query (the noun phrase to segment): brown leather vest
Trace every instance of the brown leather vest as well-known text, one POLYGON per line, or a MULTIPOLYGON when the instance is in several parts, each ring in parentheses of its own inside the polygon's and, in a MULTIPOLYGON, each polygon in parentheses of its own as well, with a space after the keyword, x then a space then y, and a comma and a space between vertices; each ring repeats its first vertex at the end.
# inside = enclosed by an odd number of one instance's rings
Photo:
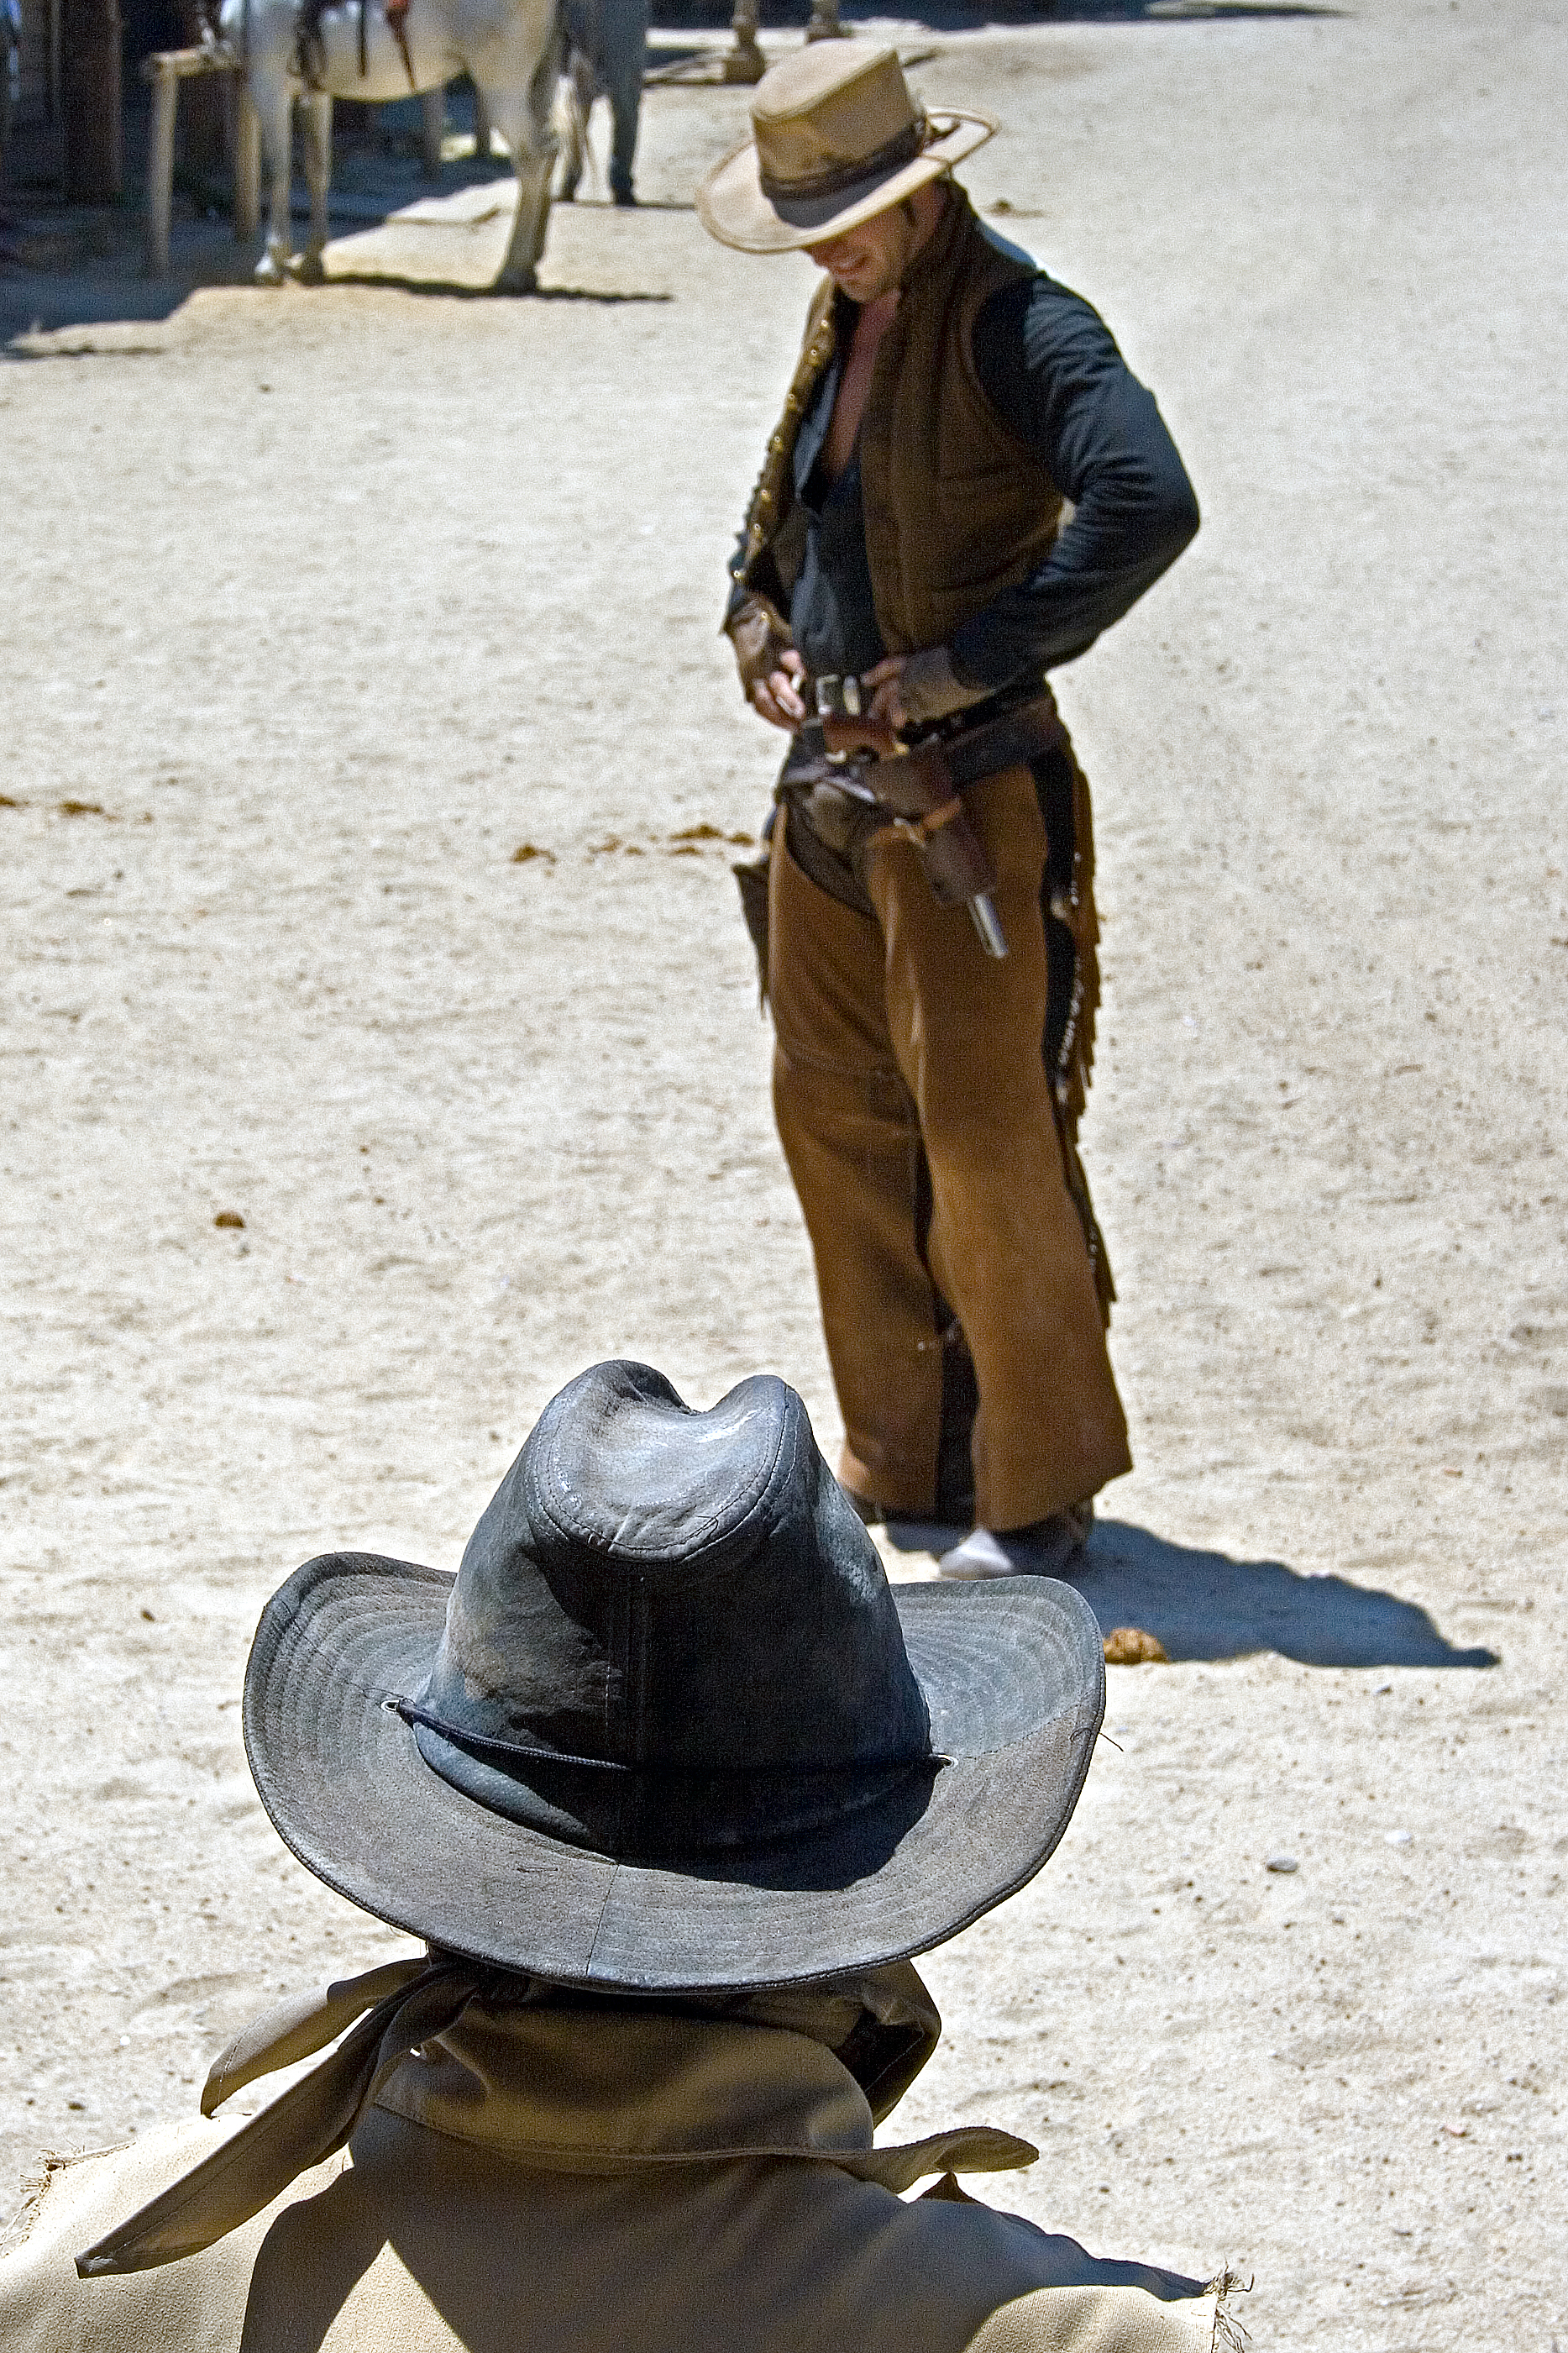
MULTIPOLYGON (((963 191, 950 186, 942 220, 912 265, 894 316, 879 348, 858 439, 867 551, 879 631, 889 653, 944 643, 964 619, 1039 565, 1056 537, 1063 497, 1037 459, 1002 422, 983 392, 974 371, 971 337, 977 312, 993 292, 1034 272, 988 242, 963 191)), ((803 353, 752 504, 743 559, 735 577, 785 604, 804 551, 804 521, 794 501, 790 463, 801 418, 835 347, 833 288, 827 280, 813 301, 803 353)))

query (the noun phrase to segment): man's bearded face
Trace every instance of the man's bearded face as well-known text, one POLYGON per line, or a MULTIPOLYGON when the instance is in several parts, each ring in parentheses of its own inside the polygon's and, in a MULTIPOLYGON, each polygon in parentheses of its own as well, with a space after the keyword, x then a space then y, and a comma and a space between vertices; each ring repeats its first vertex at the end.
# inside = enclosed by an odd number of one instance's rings
POLYGON ((858 305, 866 306, 899 287, 920 236, 916 206, 898 204, 840 235, 805 248, 811 259, 832 277, 837 286, 858 305))

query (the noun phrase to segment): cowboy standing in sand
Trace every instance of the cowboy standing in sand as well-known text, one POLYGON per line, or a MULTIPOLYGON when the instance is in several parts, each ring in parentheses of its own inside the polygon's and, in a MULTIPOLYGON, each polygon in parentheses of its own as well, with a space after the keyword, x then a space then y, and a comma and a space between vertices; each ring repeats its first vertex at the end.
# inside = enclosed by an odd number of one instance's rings
POLYGON ((1095 1620, 1072 1591, 1043 1578, 973 1592, 887 1586, 874 1546, 818 1455, 800 1398, 774 1378, 752 1378, 699 1415, 647 1366, 612 1363, 583 1375, 549 1406, 469 1540, 458 1576, 356 1553, 320 1557, 293 1575, 264 1611, 245 1680, 244 1733, 259 1794, 288 1845, 331 1886, 428 1948, 262 2017, 215 2064, 202 2104, 339 2045, 237 2132, 197 2121, 58 2171, 20 2249, 0 2263, 0 2344, 13 2353, 1212 2353, 1225 2293, 1143 2265, 1110 2262, 964 2196, 953 2176, 1030 2162, 1032 2147, 984 2126, 888 2147, 872 2136, 936 2045, 940 2021, 911 1962, 1034 1876, 1067 1827, 1104 1706, 1095 1620))
POLYGON ((769 861, 765 984, 776 1027, 774 1110, 815 1252, 826 1335, 847 1434, 839 1475, 865 1514, 977 1524, 942 1560, 943 1575, 973 1578, 1060 1568, 1082 1542, 1098 1489, 1130 1467, 1126 1429, 1103 1338, 1112 1286, 1076 1147, 1098 996, 1089 798, 1044 673, 1086 649, 1172 563, 1198 527, 1194 495, 1157 411, 1094 311, 985 227, 949 174, 993 129, 976 116, 917 111, 892 51, 861 41, 812 46, 770 70, 753 96, 753 140, 711 174, 698 200, 709 233, 749 253, 805 252, 827 273, 809 312, 804 351, 741 538, 726 621, 749 702, 792 736, 769 861), (948 798, 928 825, 965 814, 989 859, 1005 954, 987 953, 958 907, 938 905, 909 831, 834 777, 814 712, 838 708, 846 680, 876 749, 940 744, 948 798))

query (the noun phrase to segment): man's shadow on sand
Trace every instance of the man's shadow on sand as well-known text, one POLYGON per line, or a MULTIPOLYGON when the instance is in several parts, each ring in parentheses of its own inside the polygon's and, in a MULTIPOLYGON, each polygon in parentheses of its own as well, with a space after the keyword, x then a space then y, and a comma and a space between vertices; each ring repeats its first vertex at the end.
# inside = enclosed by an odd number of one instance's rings
MULTIPOLYGON (((1171 1662, 1218 1661, 1269 1651, 1305 1664, 1327 1667, 1489 1668, 1499 1663, 1498 1654, 1485 1647, 1463 1648, 1449 1644, 1420 1605, 1335 1575, 1303 1575, 1277 1561, 1237 1561, 1223 1554, 1183 1547, 1129 1523, 1098 1520, 1087 1550, 1065 1578, 1089 1601, 1104 1635, 1121 1626, 1138 1628, 1159 1638, 1171 1662)), ((899 1551, 941 1549, 933 1529, 900 1523, 887 1532, 899 1551)))

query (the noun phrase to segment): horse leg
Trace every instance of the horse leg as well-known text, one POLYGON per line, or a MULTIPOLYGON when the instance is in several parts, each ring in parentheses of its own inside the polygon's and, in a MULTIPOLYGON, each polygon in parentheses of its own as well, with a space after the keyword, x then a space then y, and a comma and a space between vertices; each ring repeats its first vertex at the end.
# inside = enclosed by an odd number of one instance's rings
POLYGON ((517 206, 508 248, 493 284, 493 291, 528 294, 537 290, 537 268, 545 242, 556 152, 552 140, 533 156, 520 145, 511 149, 519 192, 517 206))
POLYGON ((561 144, 563 167, 556 193, 557 201, 573 202, 575 197, 585 161, 592 163, 587 142, 588 121, 595 88, 591 49, 598 0, 562 0, 557 17, 557 38, 565 56, 552 106, 552 118, 561 144))
POLYGON ((574 199, 589 153, 587 139, 588 118, 595 90, 595 79, 592 63, 584 49, 572 47, 562 88, 561 122, 564 136, 563 150, 563 163, 557 200, 570 203, 574 199))
POLYGON ((536 289, 536 269, 545 243, 552 176, 558 148, 552 120, 552 96, 560 72, 559 43, 552 39, 537 63, 531 80, 525 90, 498 90, 493 84, 486 90, 487 106, 508 147, 519 185, 518 203, 508 247, 493 287, 499 292, 531 292, 536 289))
POLYGON ((421 118, 422 167, 424 178, 430 181, 438 181, 442 175, 443 146, 447 121, 444 83, 420 93, 421 118))
POLYGON ((329 92, 310 91, 302 100, 304 124, 304 164, 310 202, 310 226, 308 242, 296 268, 300 282, 313 284, 323 282, 326 275, 321 257, 329 236, 327 200, 331 176, 332 99, 329 92))
POLYGON ((258 119, 263 167, 268 185, 268 227, 263 253, 255 274, 259 283, 282 285, 293 248, 289 206, 292 156, 292 102, 288 82, 281 69, 253 78, 250 93, 258 119))
POLYGON ((257 235, 259 216, 260 156, 259 124, 256 108, 247 86, 241 80, 235 114, 234 133, 234 229, 237 241, 247 242, 257 235))

